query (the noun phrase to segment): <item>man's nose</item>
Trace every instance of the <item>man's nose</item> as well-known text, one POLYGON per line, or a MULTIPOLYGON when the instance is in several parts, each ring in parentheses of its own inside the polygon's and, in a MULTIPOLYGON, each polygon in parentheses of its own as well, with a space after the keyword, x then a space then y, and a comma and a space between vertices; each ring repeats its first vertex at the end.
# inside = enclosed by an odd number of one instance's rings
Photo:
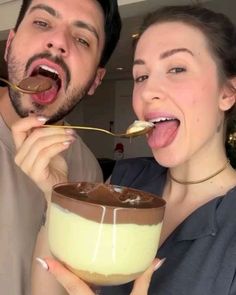
POLYGON ((54 55, 66 57, 69 53, 69 42, 66 32, 58 31, 59 32, 54 32, 47 40, 45 45, 46 49, 52 53, 54 55))

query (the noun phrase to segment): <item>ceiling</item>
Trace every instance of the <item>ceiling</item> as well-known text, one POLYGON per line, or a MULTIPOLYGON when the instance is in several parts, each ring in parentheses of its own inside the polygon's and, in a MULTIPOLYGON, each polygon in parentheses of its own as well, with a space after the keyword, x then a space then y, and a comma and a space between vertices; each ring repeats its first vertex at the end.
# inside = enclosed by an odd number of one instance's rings
MULTIPOLYGON (((133 55, 132 48, 132 35, 138 32, 138 28, 142 22, 144 15, 163 5, 181 4, 201 2, 201 3, 206 2, 207 3, 211 2, 222 3, 222 0, 118 0, 120 12, 122 17, 123 25, 120 41, 112 57, 107 66, 107 72, 106 79, 125 79, 129 78, 131 74, 132 56, 133 55), (123 68, 123 71, 116 69, 121 67, 123 68)), ((3 58, 5 45, 5 42, 9 29, 14 26, 15 20, 22 0, 0 0, 0 20, 1 18, 0 27, 0 76, 6 77, 6 69, 3 58)), ((236 2, 235 0, 224 0, 224 3, 229 2, 236 2)))

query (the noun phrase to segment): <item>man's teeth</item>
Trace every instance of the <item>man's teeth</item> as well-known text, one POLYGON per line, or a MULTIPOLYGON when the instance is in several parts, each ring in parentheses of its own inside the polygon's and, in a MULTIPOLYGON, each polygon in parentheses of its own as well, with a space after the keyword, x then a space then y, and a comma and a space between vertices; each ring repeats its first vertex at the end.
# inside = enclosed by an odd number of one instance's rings
POLYGON ((155 124, 156 123, 162 122, 175 120, 175 118, 164 117, 161 117, 154 119, 148 121, 155 124))
POLYGON ((38 67, 46 71, 59 75, 57 71, 55 69, 51 68, 48 66, 45 65, 41 65, 38 67))

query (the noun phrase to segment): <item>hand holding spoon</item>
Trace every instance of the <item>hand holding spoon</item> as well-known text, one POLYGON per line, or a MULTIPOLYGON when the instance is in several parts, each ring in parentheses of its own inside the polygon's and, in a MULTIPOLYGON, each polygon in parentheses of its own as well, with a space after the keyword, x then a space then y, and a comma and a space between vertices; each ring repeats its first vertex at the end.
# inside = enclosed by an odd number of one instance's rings
POLYGON ((0 77, 0 80, 4 82, 9 85, 12 89, 16 90, 16 91, 28 94, 31 94, 43 92, 49 90, 52 86, 51 80, 49 78, 42 76, 32 76, 24 79, 17 85, 14 84, 5 79, 0 77))
POLYGON ((116 137, 129 138, 134 137, 145 134, 149 131, 154 127, 154 124, 150 122, 144 121, 136 120, 128 127, 125 133, 114 133, 104 129, 94 127, 82 126, 59 125, 43 125, 44 127, 63 128, 75 129, 88 130, 97 131, 105 133, 116 137))

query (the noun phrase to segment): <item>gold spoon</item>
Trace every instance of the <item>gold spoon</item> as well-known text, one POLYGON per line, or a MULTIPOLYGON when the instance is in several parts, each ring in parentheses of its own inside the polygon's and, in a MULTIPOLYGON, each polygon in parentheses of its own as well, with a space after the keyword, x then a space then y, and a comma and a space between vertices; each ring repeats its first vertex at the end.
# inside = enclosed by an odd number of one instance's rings
POLYGON ((125 133, 114 133, 104 129, 94 127, 80 126, 60 125, 43 125, 44 127, 61 128, 77 129, 88 130, 97 131, 105 133, 113 136, 127 138, 135 137, 141 135, 145 134, 149 131, 154 127, 154 124, 150 122, 136 120, 128 127, 125 133))
POLYGON ((20 92, 28 94, 31 94, 43 92, 49 90, 52 86, 51 80, 49 78, 42 76, 31 76, 33 77, 28 77, 24 79, 17 85, 14 84, 5 79, 0 77, 0 80, 4 82, 10 86, 13 89, 20 92))

